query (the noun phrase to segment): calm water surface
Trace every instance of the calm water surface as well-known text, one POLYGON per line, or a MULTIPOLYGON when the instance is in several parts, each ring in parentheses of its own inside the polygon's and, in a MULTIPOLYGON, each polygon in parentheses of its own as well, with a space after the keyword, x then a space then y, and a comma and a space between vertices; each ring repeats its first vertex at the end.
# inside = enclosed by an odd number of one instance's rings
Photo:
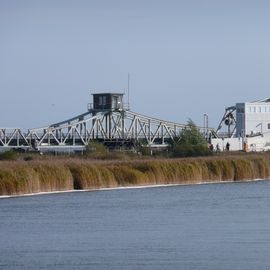
POLYGON ((145 269, 211 269, 216 270, 229 269, 270 269, 270 181, 259 182, 169 187, 157 188, 103 191, 60 194, 4 199, 0 199, 0 269, 145 269))

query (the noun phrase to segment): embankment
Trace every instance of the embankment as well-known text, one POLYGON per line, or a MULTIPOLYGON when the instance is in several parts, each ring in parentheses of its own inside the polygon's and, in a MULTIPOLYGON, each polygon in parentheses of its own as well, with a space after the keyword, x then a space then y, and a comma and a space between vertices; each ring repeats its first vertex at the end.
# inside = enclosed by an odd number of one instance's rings
POLYGON ((100 161, 80 159, 57 159, 42 161, 26 161, 0 162, 0 196, 7 195, 17 195, 33 193, 72 190, 108 188, 147 185, 174 184, 188 184, 210 182, 235 181, 242 181, 254 179, 270 179, 270 154, 255 154, 253 155, 225 156, 202 158, 180 159, 155 159, 120 161, 100 161))

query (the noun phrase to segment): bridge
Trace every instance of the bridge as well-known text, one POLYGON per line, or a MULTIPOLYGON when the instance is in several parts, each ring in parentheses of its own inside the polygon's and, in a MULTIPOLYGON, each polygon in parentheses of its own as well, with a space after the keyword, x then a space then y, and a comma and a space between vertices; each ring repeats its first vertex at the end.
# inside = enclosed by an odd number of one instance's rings
POLYGON ((18 128, 0 128, 0 149, 9 148, 30 150, 31 149, 41 151, 45 149, 84 149, 91 140, 97 140, 105 144, 110 147, 120 146, 127 147, 131 147, 135 145, 139 142, 151 147, 160 147, 167 146, 169 140, 174 141, 179 135, 182 129, 186 128, 186 125, 158 119, 133 112, 123 102, 123 94, 115 93, 103 93, 99 94, 93 94, 93 103, 88 105, 88 111, 75 117, 45 127, 29 129, 25 134, 18 128))

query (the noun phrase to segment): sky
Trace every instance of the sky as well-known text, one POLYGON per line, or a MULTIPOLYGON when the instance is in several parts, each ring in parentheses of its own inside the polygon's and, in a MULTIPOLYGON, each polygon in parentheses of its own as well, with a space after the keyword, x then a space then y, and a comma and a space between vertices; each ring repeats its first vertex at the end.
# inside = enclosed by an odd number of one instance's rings
POLYGON ((209 114, 209 126, 216 128, 223 115, 225 108, 239 102, 251 101, 270 97, 270 1, 256 0, 252 1, 232 0, 182 0, 142 0, 87 0, 66 1, 48 0, 44 1, 34 0, 15 1, 11 0, 0 0, 0 127, 19 127, 24 129, 40 127, 70 118, 87 111, 87 104, 93 101, 90 93, 107 92, 127 92, 128 72, 130 76, 130 105, 132 111, 166 120, 184 123, 190 118, 198 125, 203 125, 203 114, 209 114))

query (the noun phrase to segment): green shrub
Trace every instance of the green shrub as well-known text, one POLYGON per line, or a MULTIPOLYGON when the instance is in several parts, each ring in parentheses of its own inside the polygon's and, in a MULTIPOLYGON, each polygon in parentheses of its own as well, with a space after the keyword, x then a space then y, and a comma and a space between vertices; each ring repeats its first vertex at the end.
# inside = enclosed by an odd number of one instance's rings
POLYGON ((108 148, 107 150, 106 146, 101 143, 93 141, 90 141, 87 146, 86 149, 86 155, 90 157, 97 158, 102 158, 106 157, 106 156, 108 152, 108 148))
POLYGON ((178 141, 172 144, 172 153, 174 157, 185 157, 204 156, 211 155, 212 153, 209 149, 206 141, 201 134, 194 123, 190 120, 189 119, 187 126, 187 128, 183 129, 178 139, 178 141))
POLYGON ((11 150, 9 151, 5 151, 7 152, 0 153, 0 160, 16 160, 17 158, 17 153, 15 151, 11 150))

